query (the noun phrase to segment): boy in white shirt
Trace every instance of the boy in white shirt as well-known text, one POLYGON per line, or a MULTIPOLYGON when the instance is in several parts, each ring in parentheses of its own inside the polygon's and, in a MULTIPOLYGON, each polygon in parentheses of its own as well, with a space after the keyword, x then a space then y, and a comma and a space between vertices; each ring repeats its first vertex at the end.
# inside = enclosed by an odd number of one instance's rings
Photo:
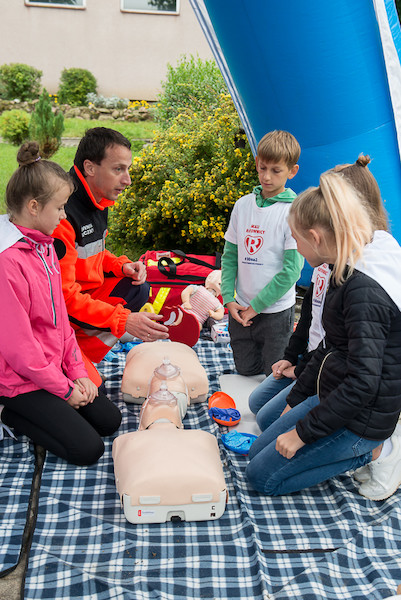
POLYGON ((295 283, 299 278, 304 258, 298 253, 287 222, 287 218, 291 203, 297 195, 289 188, 284 188, 287 181, 295 176, 299 168, 300 147, 296 139, 289 132, 277 130, 265 135, 259 143, 257 151, 256 164, 260 185, 254 188, 253 192, 239 199, 234 206, 225 236, 225 245, 222 261, 222 292, 223 300, 229 311, 229 330, 236 368, 240 374, 248 376, 261 373, 270 374, 272 365, 281 357, 293 330, 295 299, 295 283))

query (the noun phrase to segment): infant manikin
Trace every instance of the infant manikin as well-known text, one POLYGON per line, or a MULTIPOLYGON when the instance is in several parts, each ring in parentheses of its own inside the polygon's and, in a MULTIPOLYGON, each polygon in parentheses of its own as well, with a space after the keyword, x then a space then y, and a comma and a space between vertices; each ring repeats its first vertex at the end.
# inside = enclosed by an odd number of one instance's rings
POLYGON ((224 315, 224 308, 218 298, 221 294, 221 270, 215 270, 208 275, 205 281, 205 286, 189 285, 182 291, 181 298, 183 303, 182 307, 189 312, 195 315, 198 320, 201 327, 210 316, 216 320, 221 320, 224 315))

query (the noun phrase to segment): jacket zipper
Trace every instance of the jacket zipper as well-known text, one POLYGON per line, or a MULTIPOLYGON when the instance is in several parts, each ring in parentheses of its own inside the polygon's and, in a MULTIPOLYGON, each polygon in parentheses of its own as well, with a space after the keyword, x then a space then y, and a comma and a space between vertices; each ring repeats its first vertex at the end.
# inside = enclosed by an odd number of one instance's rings
POLYGON ((37 249, 36 248, 37 253, 45 268, 48 280, 52 307, 53 321, 54 325, 57 326, 56 312, 55 310, 54 297, 53 292, 52 285, 49 273, 49 269, 44 257, 43 258, 37 249))
POLYGON ((323 360, 319 369, 318 375, 317 378, 317 394, 320 401, 320 378, 322 370, 327 359, 333 352, 334 351, 331 351, 327 353, 323 360))

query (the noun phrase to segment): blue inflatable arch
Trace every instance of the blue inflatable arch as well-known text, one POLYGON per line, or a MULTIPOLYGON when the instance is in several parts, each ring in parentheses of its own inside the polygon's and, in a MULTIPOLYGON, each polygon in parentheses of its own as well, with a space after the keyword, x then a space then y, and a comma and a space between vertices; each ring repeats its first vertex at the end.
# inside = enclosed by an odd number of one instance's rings
POLYGON ((391 222, 391 232, 401 244, 401 177, 400 154, 401 128, 401 33, 394 0, 339 0, 324 2, 316 0, 190 0, 225 79, 254 152, 258 141, 268 130, 285 129, 294 134, 301 145, 300 171, 290 185, 298 192, 317 183, 321 173, 338 164, 354 162, 361 152, 372 157, 371 169, 379 184, 391 222))

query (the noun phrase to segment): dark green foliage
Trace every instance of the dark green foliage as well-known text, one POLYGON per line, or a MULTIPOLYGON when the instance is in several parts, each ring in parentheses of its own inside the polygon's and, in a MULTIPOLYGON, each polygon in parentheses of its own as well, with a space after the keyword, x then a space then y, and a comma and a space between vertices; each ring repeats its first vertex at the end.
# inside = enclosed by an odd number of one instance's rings
POLYGON ((162 127, 167 127, 178 114, 184 110, 189 109, 196 112, 211 114, 219 105, 221 93, 227 93, 227 89, 222 76, 214 60, 202 60, 191 55, 189 58, 182 56, 175 68, 168 64, 166 81, 162 82, 162 92, 159 96, 156 115, 158 121, 162 127))
POLYGON ((74 106, 85 106, 87 103, 86 97, 88 93, 96 93, 97 89, 97 81, 93 74, 89 70, 78 68, 63 69, 60 79, 60 84, 58 92, 58 99, 61 104, 65 103, 74 106))
POLYGON ((36 99, 40 91, 40 82, 42 75, 42 71, 36 69, 28 65, 20 63, 3 64, 0 68, 0 89, 2 97, 7 100, 18 99, 22 101, 36 99))
POLYGON ((0 118, 0 132, 5 141, 15 145, 19 145, 29 138, 29 115, 23 110, 14 109, 12 110, 3 112, 0 118))
POLYGON ((40 153, 43 158, 49 158, 59 149, 61 142, 61 136, 64 129, 64 118, 62 113, 54 114, 52 111, 52 105, 50 97, 44 88, 31 118, 30 127, 30 137, 39 143, 40 153))

